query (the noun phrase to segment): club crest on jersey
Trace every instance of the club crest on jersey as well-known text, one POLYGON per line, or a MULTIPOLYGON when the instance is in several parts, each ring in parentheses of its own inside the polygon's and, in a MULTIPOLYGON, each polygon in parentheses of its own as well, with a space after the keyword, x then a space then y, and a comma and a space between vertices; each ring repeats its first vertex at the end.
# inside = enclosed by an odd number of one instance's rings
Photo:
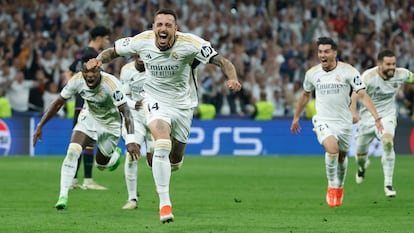
POLYGON ((341 78, 338 74, 335 78, 336 81, 340 82, 341 80, 341 78))
POLYGON ((176 61, 178 59, 178 55, 174 50, 171 54, 171 55, 176 61))
POLYGON ((210 56, 212 54, 213 50, 210 46, 202 46, 201 51, 202 56, 206 58, 210 56))
POLYGON ((120 90, 116 90, 113 94, 113 98, 118 102, 122 100, 123 100, 124 97, 122 92, 120 90))

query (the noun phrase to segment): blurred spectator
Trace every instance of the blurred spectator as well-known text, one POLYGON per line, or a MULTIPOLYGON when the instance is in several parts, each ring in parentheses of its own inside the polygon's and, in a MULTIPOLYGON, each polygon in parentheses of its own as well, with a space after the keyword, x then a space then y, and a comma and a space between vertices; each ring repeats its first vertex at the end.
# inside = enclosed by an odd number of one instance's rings
POLYGON ((29 96, 30 88, 38 87, 39 85, 36 81, 28 80, 26 80, 22 71, 17 71, 14 80, 10 81, 7 86, 6 90, 6 96, 9 100, 12 108, 13 114, 14 116, 16 112, 17 114, 22 113, 28 112, 29 108, 29 96))
POLYGON ((1 86, 0 88, 0 118, 11 118, 12 116, 12 111, 10 102, 9 102, 8 98, 5 97, 5 92, 3 88, 1 86))
POLYGON ((43 112, 44 108, 44 106, 43 95, 46 89, 46 85, 51 82, 46 76, 46 75, 43 69, 38 69, 35 73, 34 81, 35 80, 37 84, 37 85, 30 88, 29 97, 29 110, 35 112, 43 112))
MULTIPOLYGON (((44 105, 43 106, 44 112, 46 112, 56 98, 60 95, 59 93, 58 86, 57 84, 53 82, 49 82, 46 86, 46 89, 42 96, 43 98, 44 105)), ((65 115, 64 108, 62 108, 57 112, 57 116, 62 117, 66 116, 65 115)))
POLYGON ((216 109, 214 105, 210 102, 208 102, 208 98, 210 98, 206 95, 204 95, 202 96, 202 100, 199 104, 196 110, 195 114, 195 118, 202 120, 211 120, 215 118, 216 113, 216 109))
POLYGON ((273 117, 280 117, 285 116, 286 113, 285 102, 284 98, 282 97, 280 88, 278 88, 274 90, 272 101, 271 101, 274 107, 273 113, 273 117))
MULTIPOLYGON (((320 36, 329 36, 339 42, 338 58, 353 65, 361 72, 375 64, 373 59, 380 50, 386 48, 394 50, 401 64, 407 69, 414 70, 414 18, 412 1, 366 0, 351 1, 313 0, 289 1, 246 1, 242 0, 226 1, 207 0, 189 1, 176 0, 166 1, 99 1, 62 0, 57 1, 0 1, 0 84, 14 78, 16 71, 21 70, 27 79, 34 79, 36 71, 40 68, 44 69, 49 80, 59 84, 60 89, 65 83, 62 74, 73 60, 76 52, 88 45, 88 31, 98 25, 104 25, 112 30, 109 40, 114 41, 121 37, 134 35, 150 27, 154 12, 161 7, 175 8, 180 17, 178 24, 182 32, 191 32, 209 39, 219 53, 229 57, 235 66, 244 90, 236 95, 225 90, 222 74, 201 65, 200 69, 199 84, 206 85, 199 89, 199 95, 208 94, 217 111, 217 115, 238 116, 248 115, 251 95, 259 98, 260 89, 255 86, 264 78, 267 91, 268 100, 273 101, 275 89, 280 89, 280 97, 286 101, 286 115, 290 115, 293 102, 293 82, 303 80, 305 71, 317 63, 317 52, 312 43, 320 36), (193 24, 199 19, 204 19, 198 24, 193 24)), ((127 59, 116 59, 106 70, 117 75, 127 59)), ((400 116, 409 114, 401 110, 400 116)), ((398 102, 403 105, 401 97, 398 102)))
POLYGON ((265 91, 262 91, 260 94, 260 99, 254 104, 255 109, 252 115, 252 117, 256 120, 272 120, 273 115, 273 111, 274 107, 272 103, 271 102, 267 100, 267 95, 265 91))

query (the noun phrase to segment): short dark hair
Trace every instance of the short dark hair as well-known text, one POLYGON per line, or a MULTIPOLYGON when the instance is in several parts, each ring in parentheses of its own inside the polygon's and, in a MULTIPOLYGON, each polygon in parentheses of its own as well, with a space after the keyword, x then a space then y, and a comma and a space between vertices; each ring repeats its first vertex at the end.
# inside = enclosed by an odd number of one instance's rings
POLYGON ((100 37, 108 36, 110 34, 110 30, 107 27, 103 26, 97 26, 93 28, 90 32, 90 36, 92 40, 95 40, 97 37, 102 36, 100 37))
POLYGON ((319 37, 317 41, 317 46, 322 45, 320 44, 324 45, 329 44, 333 50, 337 50, 337 45, 333 39, 329 37, 319 37))
POLYGON ((383 58, 386 57, 394 57, 396 56, 394 52, 393 51, 389 49, 384 49, 386 50, 382 50, 377 56, 377 61, 383 61, 383 58))
POLYGON ((170 9, 161 9, 157 11, 155 15, 156 16, 160 14, 164 14, 171 15, 173 16, 175 21, 177 22, 177 15, 175 11, 170 9))

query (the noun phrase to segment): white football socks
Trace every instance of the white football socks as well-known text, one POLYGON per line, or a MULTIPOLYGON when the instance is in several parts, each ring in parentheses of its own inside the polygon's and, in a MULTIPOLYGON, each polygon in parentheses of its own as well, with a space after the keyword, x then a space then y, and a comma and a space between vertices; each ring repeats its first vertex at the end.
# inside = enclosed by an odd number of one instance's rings
POLYGON ((131 162, 129 153, 127 153, 124 166, 124 172, 125 178, 128 194, 128 200, 130 200, 134 199, 138 200, 137 193, 137 188, 138 162, 136 161, 132 161, 131 162))
POLYGON ((326 174, 328 181, 328 187, 332 187, 337 188, 338 186, 338 154, 330 154, 326 152, 325 154, 325 158, 326 174))
POLYGON ((68 197, 68 193, 76 172, 78 160, 82 151, 82 146, 76 143, 70 143, 68 147, 67 154, 62 164, 61 170, 60 187, 60 193, 59 197, 68 197))
POLYGON ((169 187, 171 175, 171 168, 170 164, 169 155, 171 151, 171 140, 165 139, 159 139, 155 141, 154 148, 153 162, 152 166, 153 176, 158 194, 160 203, 159 204, 160 208, 165 205, 171 205, 169 193, 169 187))

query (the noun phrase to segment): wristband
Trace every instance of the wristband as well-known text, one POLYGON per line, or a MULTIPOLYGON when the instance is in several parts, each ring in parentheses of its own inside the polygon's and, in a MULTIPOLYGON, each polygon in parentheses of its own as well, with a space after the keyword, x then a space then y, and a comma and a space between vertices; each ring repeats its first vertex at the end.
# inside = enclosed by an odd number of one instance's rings
POLYGON ((379 121, 383 118, 379 117, 376 119, 375 120, 375 121, 379 121))
POLYGON ((135 143, 136 142, 135 137, 135 135, 133 134, 127 134, 125 138, 125 144, 127 145, 131 143, 135 143))

